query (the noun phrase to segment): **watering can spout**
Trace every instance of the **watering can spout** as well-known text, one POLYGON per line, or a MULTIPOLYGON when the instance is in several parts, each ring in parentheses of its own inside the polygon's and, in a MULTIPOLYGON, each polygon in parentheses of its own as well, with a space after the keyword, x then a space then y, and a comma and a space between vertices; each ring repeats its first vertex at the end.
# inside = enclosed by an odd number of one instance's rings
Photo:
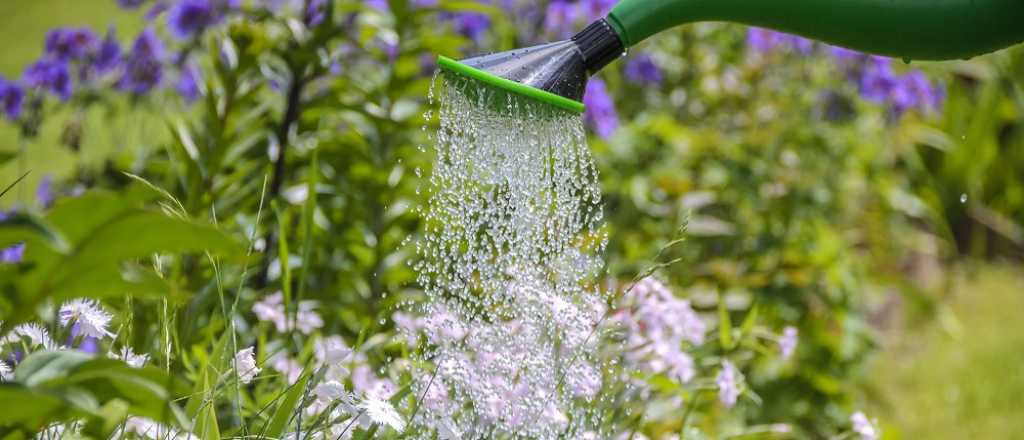
POLYGON ((513 87, 518 91, 525 91, 519 85, 545 92, 534 96, 555 105, 576 111, 582 111, 581 103, 589 75, 595 73, 622 54, 625 48, 618 35, 607 21, 602 19, 593 23, 570 39, 469 58, 457 61, 443 57, 439 59, 441 68, 462 73, 503 88, 513 87))
POLYGON ((477 79, 504 90, 529 96, 568 110, 579 112, 583 110, 582 99, 588 77, 623 54, 625 50, 656 33, 681 24, 703 21, 722 21, 769 28, 869 53, 896 57, 908 60, 936 60, 965 58, 1003 48, 1024 41, 1024 7, 1019 0, 946 0, 940 1, 898 0, 621 0, 606 17, 592 23, 571 39, 456 61, 443 57, 439 57, 440 68, 477 79))

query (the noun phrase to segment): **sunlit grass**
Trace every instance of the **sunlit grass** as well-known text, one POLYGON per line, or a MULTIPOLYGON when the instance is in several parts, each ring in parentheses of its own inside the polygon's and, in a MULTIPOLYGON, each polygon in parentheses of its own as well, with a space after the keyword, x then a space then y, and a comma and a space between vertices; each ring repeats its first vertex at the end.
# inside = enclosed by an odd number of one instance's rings
POLYGON ((1024 437, 1024 367, 1024 270, 1019 266, 981 267, 959 278, 953 296, 949 301, 949 311, 956 319, 940 319, 922 328, 908 331, 890 337, 889 344, 874 366, 879 387, 885 394, 886 402, 873 410, 886 421, 886 438, 921 439, 1011 439, 1024 437))

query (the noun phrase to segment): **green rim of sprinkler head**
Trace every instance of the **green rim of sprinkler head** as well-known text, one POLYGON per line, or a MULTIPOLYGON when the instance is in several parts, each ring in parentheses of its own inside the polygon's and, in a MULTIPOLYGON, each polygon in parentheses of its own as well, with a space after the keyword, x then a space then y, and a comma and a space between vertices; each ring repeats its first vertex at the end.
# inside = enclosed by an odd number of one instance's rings
POLYGON ((582 113, 585 108, 583 103, 549 92, 495 75, 469 66, 453 59, 443 56, 438 56, 438 64, 441 69, 480 81, 492 86, 535 99, 547 104, 576 113, 582 113))

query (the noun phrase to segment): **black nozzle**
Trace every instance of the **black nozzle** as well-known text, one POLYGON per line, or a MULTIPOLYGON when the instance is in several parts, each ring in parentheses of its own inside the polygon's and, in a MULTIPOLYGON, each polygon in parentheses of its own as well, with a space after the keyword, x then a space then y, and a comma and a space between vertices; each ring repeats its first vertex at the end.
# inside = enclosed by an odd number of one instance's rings
POLYGON ((576 44, 582 53, 585 67, 588 73, 592 75, 623 54, 625 48, 619 36, 605 19, 600 19, 590 24, 580 32, 571 38, 576 44))

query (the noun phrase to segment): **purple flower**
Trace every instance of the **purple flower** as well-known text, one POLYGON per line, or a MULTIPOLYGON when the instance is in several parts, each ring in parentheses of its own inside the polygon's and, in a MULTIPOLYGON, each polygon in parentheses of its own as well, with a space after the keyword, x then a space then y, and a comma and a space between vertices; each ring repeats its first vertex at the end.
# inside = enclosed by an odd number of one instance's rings
POLYGON ((94 354, 98 352, 98 340, 96 337, 88 335, 83 335, 82 327, 81 323, 77 322, 72 325, 66 344, 69 347, 74 346, 74 343, 77 338, 81 337, 80 344, 77 346, 78 350, 85 352, 94 354))
POLYGON ((25 246, 23 242, 9 247, 0 249, 0 264, 13 264, 21 262, 24 258, 25 246))
POLYGON ((625 75, 628 80, 634 83, 642 85, 656 85, 661 83, 663 79, 662 71, 648 54, 640 54, 632 57, 628 60, 624 70, 625 75))
POLYGON ((605 17, 608 13, 616 4, 616 0, 581 0, 579 3, 583 17, 589 22, 605 17))
POLYGON ((436 57, 432 54, 425 53, 420 56, 419 62, 420 72, 422 76, 428 77, 434 74, 437 68, 436 57))
POLYGON ((751 27, 748 31, 746 41, 748 46, 757 51, 762 53, 774 50, 778 44, 775 32, 765 29, 751 27))
POLYGON ((114 28, 111 27, 104 38, 93 62, 93 68, 98 72, 102 73, 113 69, 121 62, 121 45, 117 40, 114 28))
POLYGON ((491 22, 489 17, 485 14, 468 12, 470 13, 459 13, 454 16, 454 25, 457 32, 462 35, 472 39, 478 43, 490 27, 491 22))
POLYGON ((179 39, 185 40, 213 25, 220 21, 221 16, 211 3, 207 0, 182 0, 169 10, 167 19, 169 28, 172 34, 179 39))
POLYGON ((147 93, 159 85, 163 77, 163 68, 161 60, 163 56, 163 44, 151 29, 146 29, 135 39, 130 52, 124 57, 124 72, 118 83, 120 89, 137 95, 147 93))
POLYGON ((44 58, 27 67, 23 75, 23 81, 30 87, 45 89, 55 94, 63 101, 67 101, 70 97, 72 93, 72 84, 67 63, 63 61, 46 58, 44 58))
POLYGON ((798 343, 798 331, 795 327, 787 326, 784 329, 782 334, 778 340, 778 344, 780 349, 782 359, 787 359, 791 357, 795 350, 798 343))
POLYGON ((853 62, 859 61, 865 58, 867 56, 861 52, 837 46, 828 46, 828 50, 832 57, 836 59, 837 62, 844 65, 853 62))
POLYGON ((890 92, 889 100, 896 115, 900 115, 913 108, 919 108, 925 110, 935 110, 941 105, 941 96, 921 71, 913 70, 895 80, 890 92))
POLYGON ((8 81, 0 76, 0 109, 9 120, 16 120, 21 114, 24 97, 24 90, 22 86, 15 82, 8 81))
POLYGON ((36 197, 37 201, 41 207, 46 208, 50 206, 54 200, 54 194, 52 190, 52 176, 44 176, 40 181, 36 189, 36 197))
POLYGON ((438 5, 438 0, 413 0, 412 5, 417 8, 423 8, 434 7, 438 5))
POLYGON ((133 9, 137 8, 143 4, 147 0, 116 0, 119 6, 124 9, 133 9))
POLYGON ((573 31, 573 26, 579 17, 579 9, 577 5, 566 0, 554 0, 548 5, 544 21, 544 26, 546 31, 552 34, 567 38, 573 31))
POLYGON ((740 374, 733 364, 727 360, 723 360, 720 372, 716 378, 716 384, 719 390, 719 399, 722 404, 729 408, 735 405, 740 394, 739 379, 740 374))
POLYGON ((169 7, 168 2, 163 0, 159 0, 150 7, 144 15, 144 18, 149 21, 154 19, 166 11, 169 7))
POLYGON ((61 61, 76 60, 82 59, 94 53, 99 45, 99 40, 93 31, 86 28, 69 28, 59 28, 49 31, 45 39, 45 53, 52 56, 61 61))
POLYGON ((790 49, 802 54, 808 54, 813 48, 813 42, 804 38, 798 36, 781 33, 766 29, 752 27, 748 29, 747 38, 747 45, 759 53, 767 53, 779 49, 790 49))
POLYGON ((605 83, 601 80, 597 78, 591 78, 586 87, 584 98, 584 105, 586 106, 585 121, 594 128, 597 134, 602 138, 606 139, 612 135, 617 128, 619 123, 612 99, 608 93, 605 83))
POLYGON ((902 75, 894 72, 891 58, 875 56, 860 55, 855 52, 839 48, 831 48, 832 53, 840 63, 858 82, 859 92, 864 99, 876 103, 889 105, 893 115, 899 116, 912 109, 935 110, 940 109, 945 96, 941 86, 933 84, 921 71, 914 69, 902 75), (862 61, 858 66, 857 61, 862 61))
POLYGON ((309 27, 315 27, 321 24, 324 20, 326 18, 327 0, 312 0, 307 3, 304 13, 304 22, 309 27))
POLYGON ((389 11, 389 5, 387 0, 365 0, 365 4, 377 10, 382 11, 389 11))
POLYGON ((897 82, 897 78, 891 67, 891 59, 877 56, 872 56, 867 61, 863 68, 862 75, 860 81, 860 93, 866 99, 873 102, 881 103, 886 102, 893 90, 897 82))
POLYGON ((193 103, 199 96, 201 92, 198 84, 201 77, 197 68, 194 64, 188 63, 182 70, 178 81, 175 87, 176 90, 187 104, 193 103))

